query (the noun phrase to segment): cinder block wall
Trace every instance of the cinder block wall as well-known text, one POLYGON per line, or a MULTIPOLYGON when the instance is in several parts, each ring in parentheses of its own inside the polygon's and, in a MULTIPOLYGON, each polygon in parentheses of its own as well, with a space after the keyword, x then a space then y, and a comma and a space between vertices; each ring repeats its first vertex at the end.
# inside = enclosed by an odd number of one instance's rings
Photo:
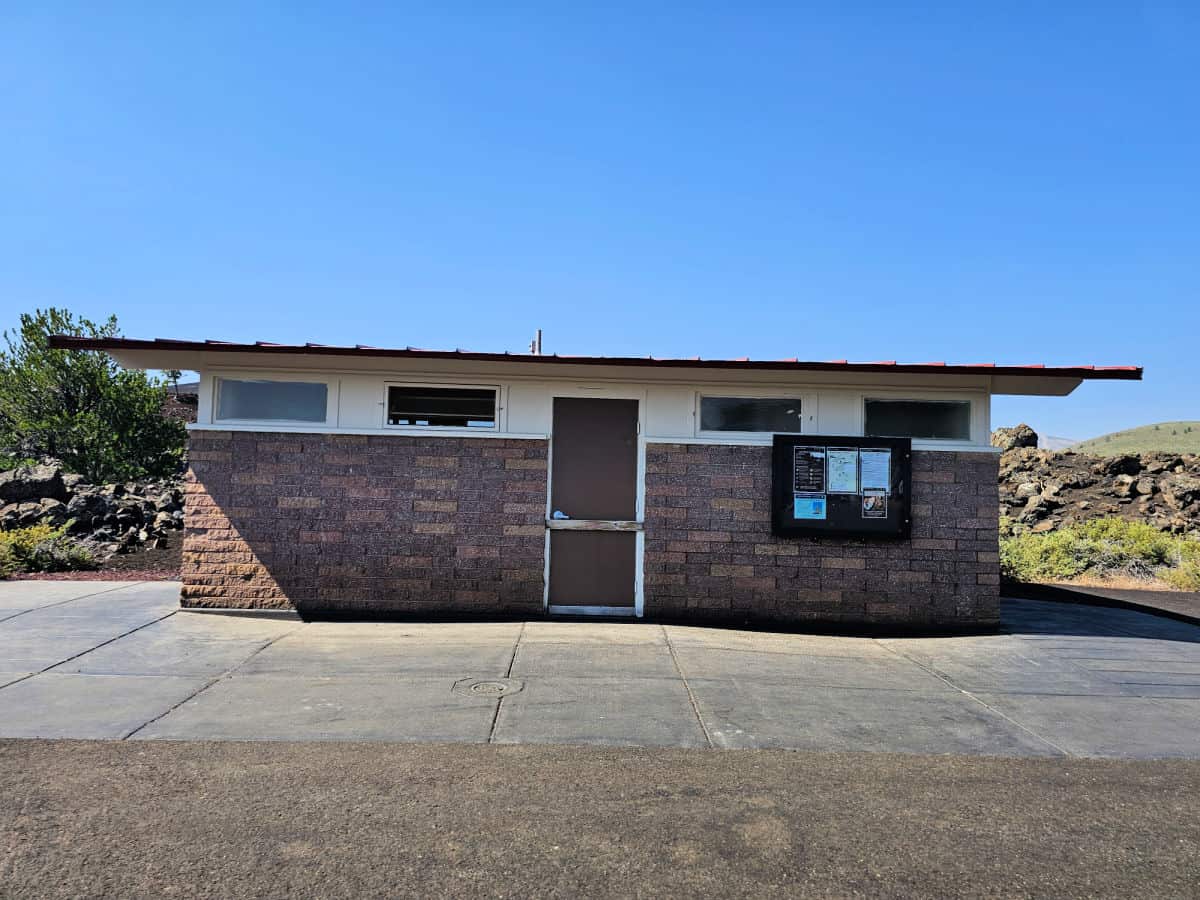
POLYGON ((771 447, 651 444, 647 450, 644 583, 646 614, 701 619, 741 618, 765 621, 815 621, 949 627, 989 626, 999 621, 998 455, 987 453, 913 452, 912 538, 904 541, 830 538, 776 538, 770 530, 771 447))
POLYGON ((319 435, 203 431, 190 433, 185 508, 182 604, 189 607, 249 607, 421 613, 541 613, 543 599, 547 442, 492 438, 319 435))

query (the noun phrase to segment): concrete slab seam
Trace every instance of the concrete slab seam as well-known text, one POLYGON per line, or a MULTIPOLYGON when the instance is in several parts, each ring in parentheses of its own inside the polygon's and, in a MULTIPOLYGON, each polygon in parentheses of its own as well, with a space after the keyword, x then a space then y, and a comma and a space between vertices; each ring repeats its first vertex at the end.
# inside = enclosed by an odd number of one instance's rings
POLYGON ((19 611, 10 616, 0 618, 0 624, 23 615, 54 608, 81 600, 90 598, 144 584, 150 584, 154 582, 139 581, 122 585, 59 601, 45 605, 19 611))
POLYGON ((305 623, 264 643, 235 665, 225 670, 193 692, 158 715, 153 717, 125 734, 119 739, 123 741, 130 739, 140 731, 160 720, 196 697, 220 681, 228 677, 261 653, 280 640, 302 629, 305 623))
POLYGON ((941 673, 908 656, 900 651, 890 647, 885 647, 891 652, 943 682, 969 699, 983 707, 995 715, 1010 723, 1034 738, 1052 748, 1064 756, 1073 758, 1073 754, 1039 734, 1024 724, 990 705, 969 691, 962 688, 941 673))
POLYGON ((1164 708, 1170 708, 1171 703, 1177 704, 1181 703, 1185 704, 1190 703, 1200 705, 1200 701, 1195 698, 1189 697, 1172 697, 1150 696, 1139 695, 1141 699, 1145 699, 1151 703, 1164 708))
POLYGON ((672 661, 686 692, 694 715, 705 739, 706 744, 709 749, 713 749, 715 745, 700 712, 698 702, 687 679, 682 670, 669 634, 665 626, 660 625, 672 661))
MULTIPOLYGON (((60 666, 73 661, 85 655, 166 619, 175 614, 178 610, 173 610, 168 613, 102 642, 64 659, 58 661, 36 672, 30 673, 21 678, 0 686, 0 690, 6 689, 38 675, 46 673, 60 666)), ((97 594, 109 593, 105 591, 97 594)))
MULTIPOLYGON (((518 632, 504 677, 507 679, 511 677, 515 662, 526 627, 527 621, 522 621, 521 626, 518 632)), ((490 725, 488 734, 487 743, 494 743, 501 708, 505 699, 502 694, 497 700, 490 725)))

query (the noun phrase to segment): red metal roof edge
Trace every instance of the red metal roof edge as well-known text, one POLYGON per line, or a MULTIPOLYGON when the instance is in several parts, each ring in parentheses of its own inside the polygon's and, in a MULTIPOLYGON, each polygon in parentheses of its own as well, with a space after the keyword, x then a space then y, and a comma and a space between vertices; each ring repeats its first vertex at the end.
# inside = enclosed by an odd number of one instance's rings
POLYGON ((51 335, 49 345, 55 349, 102 350, 159 350, 280 355, 304 355, 442 359, 550 364, 603 365, 638 367, 856 372, 880 372, 914 374, 973 374, 1054 377, 1115 380, 1140 380, 1144 370, 1138 366, 1064 366, 1048 367, 1043 364, 1012 366, 983 363, 958 365, 941 362, 906 364, 891 361, 858 363, 839 360, 823 362, 791 360, 751 360, 747 358, 716 360, 643 357, 606 357, 477 352, 458 350, 389 349, 364 346, 338 347, 317 344, 289 345, 260 342, 245 344, 217 341, 188 341, 167 339, 91 338, 66 335, 51 335))

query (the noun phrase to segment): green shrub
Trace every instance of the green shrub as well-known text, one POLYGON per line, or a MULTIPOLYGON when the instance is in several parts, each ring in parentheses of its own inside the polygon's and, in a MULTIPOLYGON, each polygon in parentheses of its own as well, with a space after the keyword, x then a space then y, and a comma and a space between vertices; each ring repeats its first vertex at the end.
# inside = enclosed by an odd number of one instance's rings
POLYGON ((0 532, 0 577, 8 577, 23 572, 48 572, 77 570, 96 568, 96 561, 92 553, 66 535, 65 528, 56 529, 46 524, 39 524, 30 527, 0 532))
POLYGON ((162 416, 162 406, 168 396, 166 386, 140 371, 122 369, 104 352, 54 350, 47 341, 53 333, 105 338, 119 335, 115 316, 100 325, 61 310, 53 309, 22 315, 17 333, 3 332, 5 347, 0 348, 0 446, 17 456, 51 456, 62 460, 69 471, 79 473, 93 483, 172 475, 179 467, 187 433, 182 422, 162 416))
POLYGON ((92 569, 96 567, 95 557, 88 549, 64 534, 57 534, 41 542, 34 547, 28 559, 28 571, 56 572, 92 569))
POLYGON ((62 531, 44 523, 40 523, 29 527, 0 532, 0 545, 8 548, 19 558, 24 559, 31 553, 36 545, 62 531))
POLYGON ((1173 586, 1182 590, 1193 591, 1200 591, 1200 541, 1192 540, 1182 542, 1180 549, 1180 557, 1177 564, 1160 575, 1163 579, 1173 586))
POLYGON ((1085 575, 1108 577, 1119 575, 1145 579, 1159 577, 1178 587, 1200 582, 1200 543, 1161 532, 1147 524, 1116 519, 1101 519, 1065 527, 1043 534, 1024 534, 1001 539, 1001 573, 1010 580, 1024 582, 1061 581, 1085 575))
POLYGON ((0 454, 0 472, 7 471, 24 466, 31 466, 36 465, 38 461, 32 458, 11 454, 0 454))
POLYGON ((22 570, 20 565, 14 553, 8 545, 0 543, 0 579, 8 578, 22 570))

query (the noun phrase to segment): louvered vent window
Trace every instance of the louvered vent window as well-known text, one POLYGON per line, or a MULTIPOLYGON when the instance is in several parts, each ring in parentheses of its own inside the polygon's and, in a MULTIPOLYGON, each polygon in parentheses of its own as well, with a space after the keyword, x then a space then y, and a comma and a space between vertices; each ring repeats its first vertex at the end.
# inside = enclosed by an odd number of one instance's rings
POLYGON ((403 427, 441 427, 495 429, 497 421, 497 390, 493 388, 471 388, 393 385, 388 387, 387 404, 387 425, 403 427))

